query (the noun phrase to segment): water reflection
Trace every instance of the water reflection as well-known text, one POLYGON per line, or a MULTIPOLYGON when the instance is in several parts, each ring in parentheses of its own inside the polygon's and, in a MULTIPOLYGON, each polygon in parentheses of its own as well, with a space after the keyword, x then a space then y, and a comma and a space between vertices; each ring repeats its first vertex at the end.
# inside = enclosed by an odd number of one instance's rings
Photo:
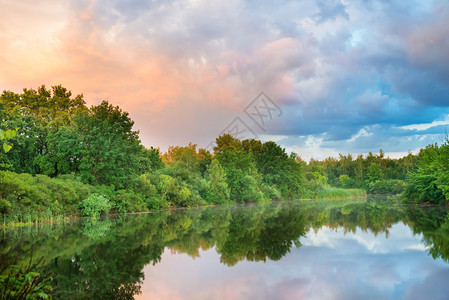
POLYGON ((153 297, 208 298, 297 298, 302 296, 309 298, 413 298, 423 293, 434 293, 432 298, 446 297, 448 291, 446 284, 449 274, 447 262, 449 258, 449 222, 444 208, 433 207, 423 208, 405 206, 384 199, 364 201, 300 201, 250 206, 226 206, 136 215, 96 222, 82 221, 77 224, 31 227, 4 231, 1 236, 0 249, 3 260, 19 255, 19 260, 26 261, 33 245, 35 257, 45 255, 58 287, 56 298, 67 299, 130 299, 140 294, 141 299, 153 297))

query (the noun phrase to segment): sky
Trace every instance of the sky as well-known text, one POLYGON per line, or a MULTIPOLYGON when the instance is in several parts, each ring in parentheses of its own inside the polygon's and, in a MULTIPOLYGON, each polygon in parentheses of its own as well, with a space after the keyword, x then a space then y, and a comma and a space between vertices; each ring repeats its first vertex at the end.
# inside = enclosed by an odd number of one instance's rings
POLYGON ((391 157, 399 157, 432 143, 443 141, 449 122, 449 1, 313 0, 244 1, 226 0, 145 1, 137 0, 62 0, 58 1, 0 0, 0 89, 19 92, 24 88, 34 88, 61 84, 76 94, 83 93, 88 105, 97 105, 104 99, 130 113, 144 145, 158 147, 165 152, 170 145, 186 145, 190 142, 206 148, 221 132, 239 133, 240 137, 273 140, 307 160, 312 157, 318 159, 350 153, 354 154, 383 151, 391 157))

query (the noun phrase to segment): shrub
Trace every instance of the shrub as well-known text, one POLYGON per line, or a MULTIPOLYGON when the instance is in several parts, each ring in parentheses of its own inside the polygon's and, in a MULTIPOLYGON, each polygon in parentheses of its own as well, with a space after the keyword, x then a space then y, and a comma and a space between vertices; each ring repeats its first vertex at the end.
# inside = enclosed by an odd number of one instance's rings
POLYGON ((86 216, 93 218, 94 220, 98 218, 101 214, 103 212, 107 213, 111 210, 112 206, 108 199, 101 195, 95 193, 90 195, 85 199, 79 205, 82 210, 83 215, 86 216))
POLYGON ((119 213, 123 213, 139 211, 146 211, 146 205, 141 196, 142 195, 135 194, 134 192, 127 190, 119 190, 116 195, 115 197, 114 206, 115 210, 119 213))

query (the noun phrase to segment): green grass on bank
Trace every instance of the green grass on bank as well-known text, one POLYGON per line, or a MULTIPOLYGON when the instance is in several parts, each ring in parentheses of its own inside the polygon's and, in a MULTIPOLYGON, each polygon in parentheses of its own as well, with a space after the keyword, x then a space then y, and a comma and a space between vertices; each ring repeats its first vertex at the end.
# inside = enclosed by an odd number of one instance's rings
POLYGON ((332 187, 323 187, 313 190, 309 190, 305 192, 305 199, 346 199, 353 198, 366 197, 367 195, 366 191, 361 189, 347 189, 332 187))

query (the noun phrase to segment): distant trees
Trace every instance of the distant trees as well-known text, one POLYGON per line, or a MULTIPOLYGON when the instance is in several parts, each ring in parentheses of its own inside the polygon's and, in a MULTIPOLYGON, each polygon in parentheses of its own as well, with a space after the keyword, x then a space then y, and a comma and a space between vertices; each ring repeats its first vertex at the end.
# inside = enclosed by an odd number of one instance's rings
MULTIPOLYGON (((409 154, 405 157, 397 159, 386 158, 382 148, 377 155, 369 152, 366 156, 360 155, 355 159, 350 154, 346 155, 339 154, 339 158, 327 158, 322 161, 311 160, 305 168, 305 175, 308 181, 316 180, 316 173, 326 177, 326 184, 337 187, 347 188, 360 188, 374 194, 399 194, 403 192, 408 173, 412 171, 416 166, 416 156, 409 154)), ((309 182, 307 186, 313 186, 309 182)))

